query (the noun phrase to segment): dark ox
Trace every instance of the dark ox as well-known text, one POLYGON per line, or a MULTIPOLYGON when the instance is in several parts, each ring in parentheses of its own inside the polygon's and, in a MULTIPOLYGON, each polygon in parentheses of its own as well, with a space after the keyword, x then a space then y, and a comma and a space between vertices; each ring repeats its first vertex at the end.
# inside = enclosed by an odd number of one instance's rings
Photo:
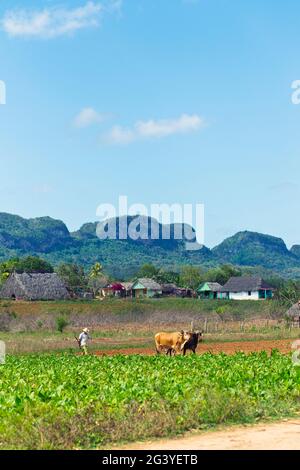
POLYGON ((183 344, 181 348, 183 352, 183 355, 186 355, 187 350, 191 350, 194 354, 196 353, 196 349, 198 345, 199 342, 203 341, 203 336, 202 332, 198 331, 190 333, 190 338, 185 342, 183 344))

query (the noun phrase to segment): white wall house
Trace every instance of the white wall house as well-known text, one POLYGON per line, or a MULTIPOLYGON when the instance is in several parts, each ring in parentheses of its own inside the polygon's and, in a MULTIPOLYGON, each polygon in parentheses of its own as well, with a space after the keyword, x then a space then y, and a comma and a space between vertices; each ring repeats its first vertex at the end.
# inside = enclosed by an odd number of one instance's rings
POLYGON ((272 299, 274 291, 274 288, 265 282, 262 278, 258 277, 244 277, 234 277, 230 278, 228 282, 223 286, 219 293, 218 298, 222 299, 237 300, 263 300, 272 299))
POLYGON ((236 300, 260 300, 259 297, 259 291, 242 291, 240 292, 229 292, 229 299, 236 300))

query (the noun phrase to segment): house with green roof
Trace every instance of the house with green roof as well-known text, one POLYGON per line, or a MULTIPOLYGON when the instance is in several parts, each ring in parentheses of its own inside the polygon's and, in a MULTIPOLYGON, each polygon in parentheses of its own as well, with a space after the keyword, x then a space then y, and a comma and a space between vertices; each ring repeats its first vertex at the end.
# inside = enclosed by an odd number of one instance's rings
POLYGON ((219 283, 215 282, 205 282, 201 284, 197 290, 198 296, 201 299, 216 299, 218 298, 218 294, 220 291, 222 287, 219 283))
POLYGON ((151 279, 145 278, 141 278, 136 280, 133 284, 131 290, 132 288, 133 297, 137 298, 144 297, 154 297, 162 295, 162 286, 155 281, 151 279))

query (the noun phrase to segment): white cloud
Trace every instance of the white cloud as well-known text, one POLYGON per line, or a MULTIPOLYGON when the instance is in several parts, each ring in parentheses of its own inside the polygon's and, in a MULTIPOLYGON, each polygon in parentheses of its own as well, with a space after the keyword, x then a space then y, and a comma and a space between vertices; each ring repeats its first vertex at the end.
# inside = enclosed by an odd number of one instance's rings
POLYGON ((75 117, 73 121, 74 126, 80 128, 88 127, 94 124, 100 123, 104 121, 107 117, 107 115, 99 113, 92 108, 90 107, 86 107, 88 108, 83 108, 75 117))
POLYGON ((150 120, 145 122, 141 121, 136 124, 136 129, 139 135, 143 137, 162 137, 178 133, 184 133, 194 131, 199 129, 203 124, 203 120, 197 115, 190 115, 184 114, 177 119, 159 120, 158 121, 150 120))
POLYGON ((135 132, 132 130, 123 128, 120 126, 114 126, 111 130, 106 137, 106 140, 111 143, 122 144, 127 144, 132 142, 137 139, 136 138, 135 132))
POLYGON ((161 138, 176 134, 184 134, 200 130, 205 124, 204 119, 195 114, 193 115, 182 114, 179 118, 158 120, 140 121, 136 122, 132 128, 126 128, 119 126, 114 126, 106 136, 106 141, 115 144, 127 144, 141 139, 154 138, 161 138))
POLYGON ((7 11, 1 21, 1 25, 3 30, 12 37, 31 37, 52 38, 64 35, 72 34, 78 30, 86 28, 95 27, 99 25, 101 17, 105 12, 112 12, 120 9, 121 5, 121 0, 109 0, 104 3, 96 3, 90 0, 83 6, 71 9, 66 9, 58 7, 48 8, 41 10, 32 10, 20 9, 7 11))

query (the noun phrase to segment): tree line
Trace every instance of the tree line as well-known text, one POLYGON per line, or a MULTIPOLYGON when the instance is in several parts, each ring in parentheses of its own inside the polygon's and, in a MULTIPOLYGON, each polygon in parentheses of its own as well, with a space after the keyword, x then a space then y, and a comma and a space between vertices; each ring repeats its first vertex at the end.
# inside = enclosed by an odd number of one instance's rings
MULTIPOLYGON (((60 264, 56 269, 47 261, 35 256, 30 256, 23 258, 14 258, 4 262, 0 263, 0 276, 1 282, 4 282, 12 272, 23 273, 51 273, 56 272, 64 280, 68 287, 74 289, 79 288, 90 289, 94 291, 102 287, 109 282, 118 281, 122 281, 125 279, 115 279, 105 273, 103 266, 99 262, 95 263, 87 272, 80 264, 64 263, 60 264)), ((206 271, 199 267, 190 265, 180 267, 178 271, 171 271, 159 268, 151 264, 143 264, 136 272, 130 280, 138 278, 150 278, 162 284, 172 283, 179 287, 196 290, 202 282, 206 281, 217 282, 223 285, 232 276, 236 276, 241 275, 241 271, 233 266, 229 265, 225 265, 206 271)))
MULTIPOLYGON (((100 289, 109 283, 117 281, 124 281, 124 279, 116 279, 106 273, 101 263, 97 262, 87 271, 81 265, 73 263, 62 263, 56 267, 47 261, 36 256, 29 256, 22 258, 14 258, 0 263, 0 284, 3 284, 12 272, 23 273, 51 273, 55 272, 61 277, 68 289, 76 294, 87 291, 97 295, 100 289)), ((217 282, 223 286, 232 276, 241 276, 243 273, 241 269, 233 265, 225 264, 211 269, 205 270, 198 266, 188 265, 179 267, 177 271, 160 268, 151 264, 143 264, 136 272, 132 278, 127 280, 133 280, 137 278, 150 278, 161 284, 175 284, 177 287, 195 290, 204 282, 217 282)), ((300 281, 294 280, 287 280, 277 277, 265 280, 276 288, 275 298, 282 304, 290 305, 298 301, 300 297, 300 281)))

